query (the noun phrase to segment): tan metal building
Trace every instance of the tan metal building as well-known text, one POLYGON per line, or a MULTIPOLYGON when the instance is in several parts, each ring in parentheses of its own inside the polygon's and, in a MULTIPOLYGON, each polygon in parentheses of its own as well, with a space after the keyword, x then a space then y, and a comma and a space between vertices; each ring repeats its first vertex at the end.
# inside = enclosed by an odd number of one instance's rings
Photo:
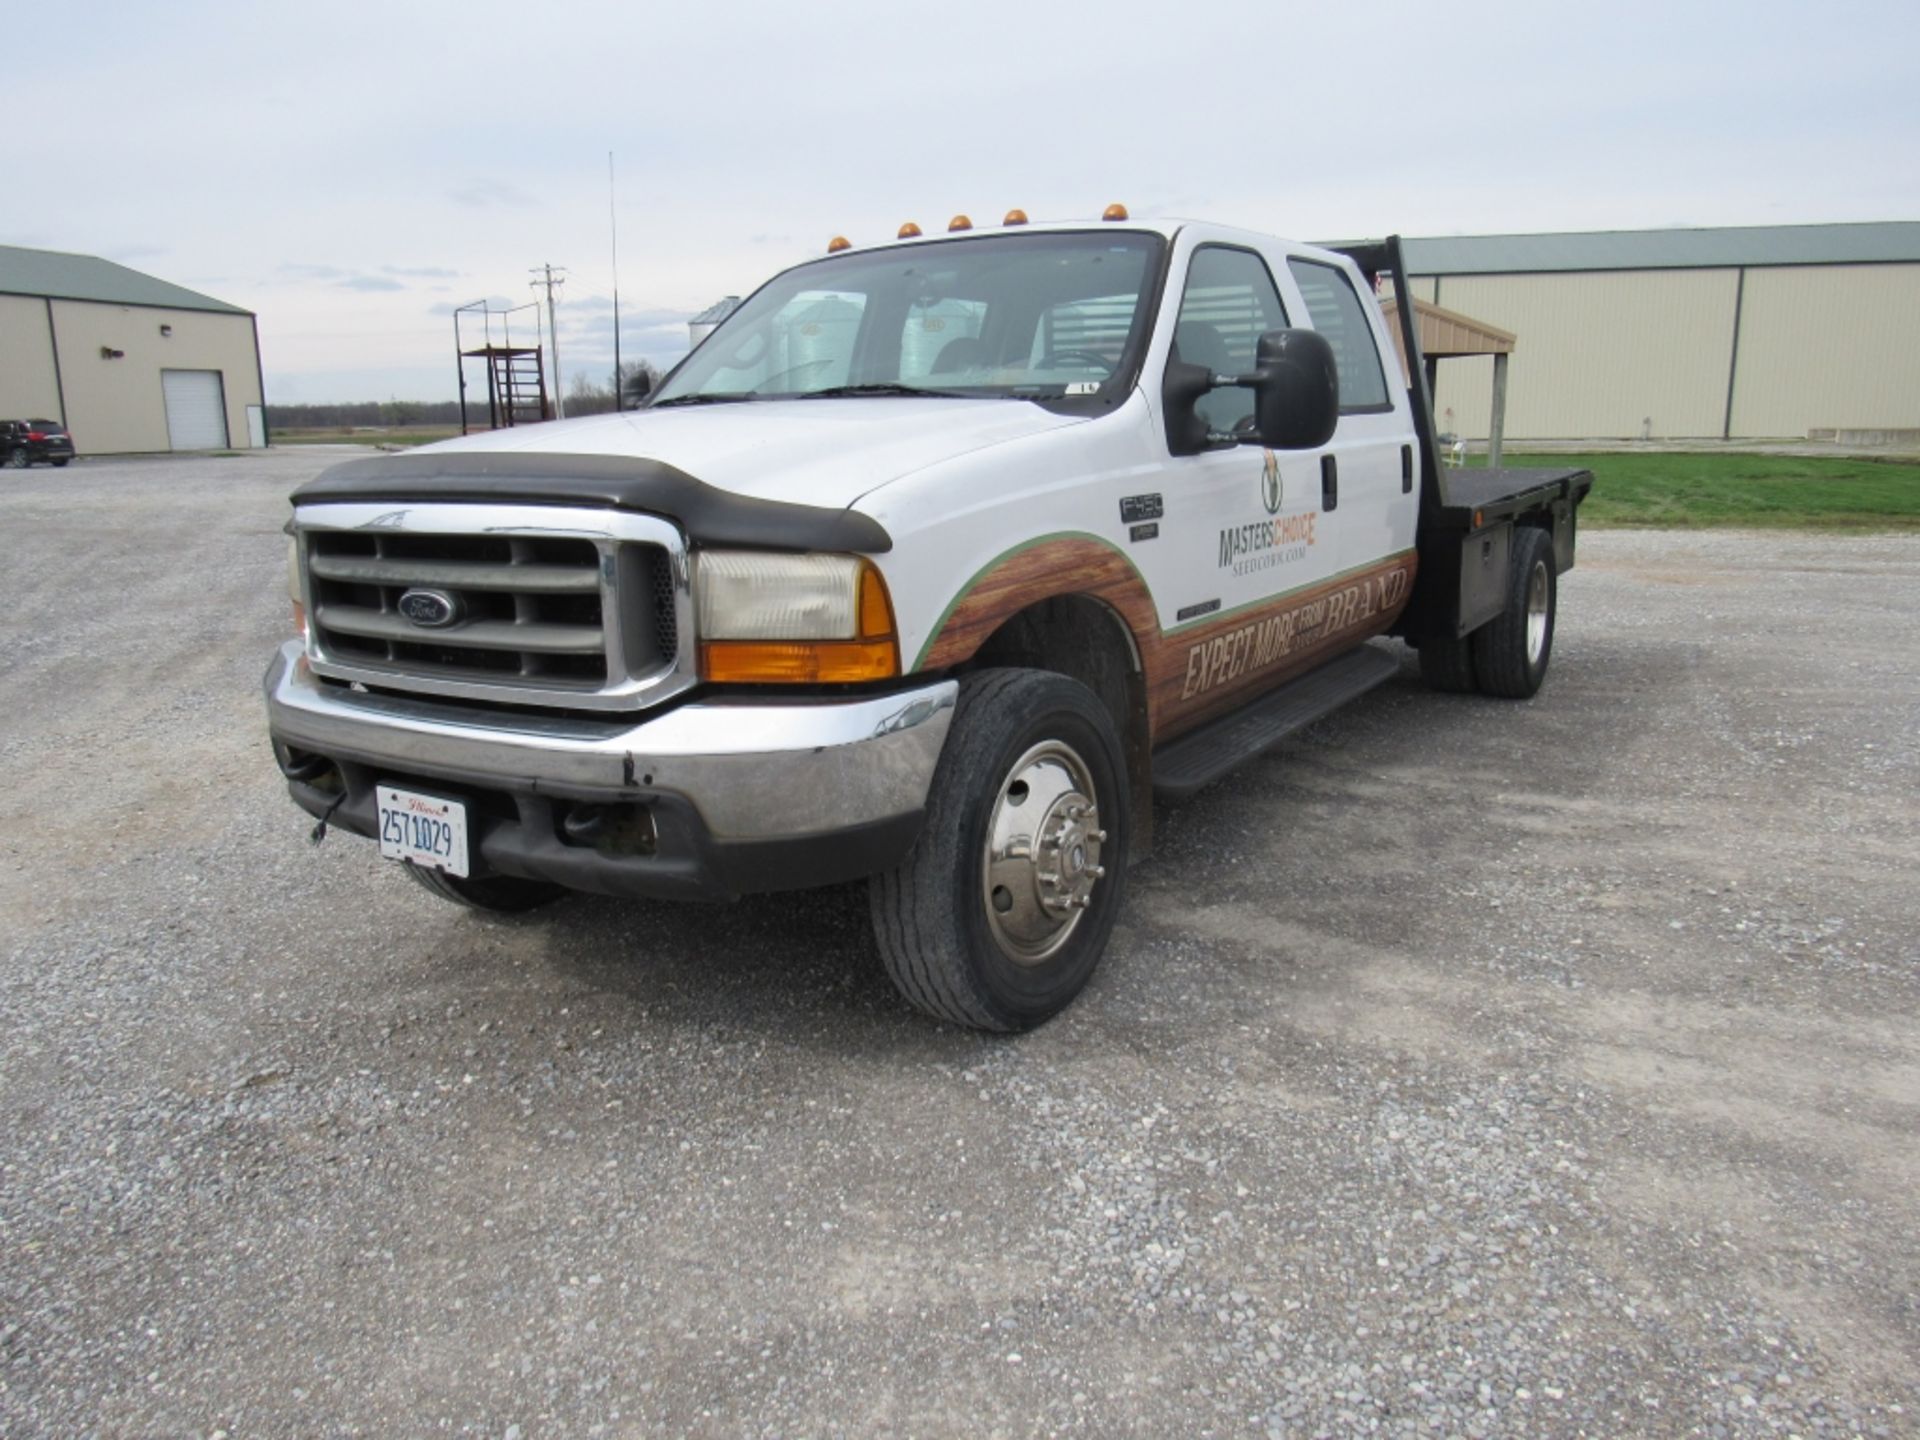
MULTIPOLYGON (((1862 433, 1920 428, 1920 222, 1878 223, 1408 239, 1405 247, 1416 297, 1514 334, 1505 419, 1508 440, 1606 438, 1792 439, 1830 431, 1862 433)), ((1495 364, 1490 357, 1440 366, 1435 402, 1438 425, 1472 439, 1487 438, 1495 364)))
POLYGON ((57 419, 70 429, 79 455, 256 447, 267 444, 263 380, 253 313, 101 258, 0 245, 0 419, 57 419))

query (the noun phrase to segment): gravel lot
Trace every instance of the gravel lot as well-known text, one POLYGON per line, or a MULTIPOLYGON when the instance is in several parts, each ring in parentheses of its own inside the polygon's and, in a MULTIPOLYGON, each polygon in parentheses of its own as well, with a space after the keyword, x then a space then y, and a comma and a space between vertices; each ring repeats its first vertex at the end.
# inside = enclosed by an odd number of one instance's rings
POLYGON ((1920 539, 1591 533, 1565 583, 1554 676, 1529 704, 1434 696, 1403 677, 1173 813, 1092 989, 1054 1025, 1011 1042, 935 1027, 895 1001, 872 950, 858 888, 695 910, 576 899, 524 922, 478 918, 434 901, 351 836, 312 849, 267 754, 257 678, 284 628, 283 494, 337 455, 296 450, 252 458, 99 462, 0 478, 0 1435, 23 1436, 1232 1435, 1920 1435, 1920 539))

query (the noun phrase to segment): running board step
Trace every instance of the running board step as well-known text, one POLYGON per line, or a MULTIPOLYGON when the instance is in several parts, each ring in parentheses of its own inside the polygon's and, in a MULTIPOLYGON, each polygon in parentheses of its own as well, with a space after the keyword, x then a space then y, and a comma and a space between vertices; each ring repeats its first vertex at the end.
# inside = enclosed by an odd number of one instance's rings
POLYGON ((1156 798, 1164 801, 1180 801, 1296 732, 1392 677, 1400 668, 1398 659, 1388 651, 1365 644, 1241 708, 1163 746, 1152 756, 1152 780, 1156 798))

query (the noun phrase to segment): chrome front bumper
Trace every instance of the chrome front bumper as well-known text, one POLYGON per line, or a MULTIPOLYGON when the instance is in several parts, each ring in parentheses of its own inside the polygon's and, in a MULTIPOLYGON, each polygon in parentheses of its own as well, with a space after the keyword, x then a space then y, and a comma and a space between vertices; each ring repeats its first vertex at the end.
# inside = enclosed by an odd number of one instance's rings
POLYGON ((958 686, 950 679, 872 698, 775 700, 722 698, 685 704, 652 718, 542 715, 493 711, 324 683, 311 674, 301 644, 289 641, 273 659, 264 680, 272 738, 282 746, 403 774, 577 801, 605 802, 675 796, 694 809, 711 838, 720 844, 817 838, 920 813, 950 724, 958 686))

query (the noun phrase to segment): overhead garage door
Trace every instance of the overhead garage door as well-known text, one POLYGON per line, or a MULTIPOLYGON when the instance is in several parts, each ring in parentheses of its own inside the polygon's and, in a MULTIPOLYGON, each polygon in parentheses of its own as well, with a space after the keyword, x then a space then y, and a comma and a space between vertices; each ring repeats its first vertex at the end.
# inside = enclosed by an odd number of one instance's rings
POLYGON ((171 448, 175 450, 224 449, 229 444, 221 372, 206 370, 162 370, 162 382, 171 448))

